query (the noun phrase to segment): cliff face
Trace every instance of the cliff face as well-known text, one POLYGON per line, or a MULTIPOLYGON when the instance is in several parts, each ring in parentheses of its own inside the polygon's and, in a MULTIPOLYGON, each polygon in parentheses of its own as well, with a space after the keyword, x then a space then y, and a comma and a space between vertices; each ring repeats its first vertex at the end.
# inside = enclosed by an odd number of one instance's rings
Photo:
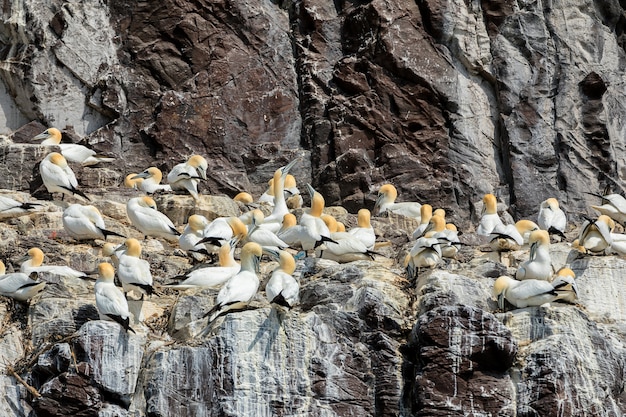
MULTIPOLYGON (((157 202, 180 227, 192 211, 211 217, 240 214, 243 208, 218 195, 246 190, 258 197, 276 168, 299 157, 293 173, 301 184, 311 182, 331 204, 342 204, 351 214, 364 206, 371 208, 379 185, 391 181, 399 190, 401 200, 416 200, 444 208, 463 231, 473 230, 483 193, 495 192, 515 219, 535 216, 540 201, 556 196, 573 221, 589 211, 590 191, 624 191, 625 137, 626 15, 621 2, 399 1, 333 2, 169 1, 5 2, 0 25, 0 128, 7 136, 0 145, 0 188, 11 190, 22 200, 46 197, 35 165, 52 149, 33 145, 30 139, 49 125, 63 129, 69 142, 84 142, 119 159, 93 168, 73 167, 84 190, 92 196, 114 230, 141 237, 127 222, 124 203, 133 193, 117 188, 125 174, 156 165, 166 172, 194 152, 208 157, 209 180, 202 183, 204 196, 196 205, 186 197, 158 196, 157 202)), ((28 306, 1 301, 1 408, 17 415, 57 416, 370 415, 616 416, 626 413, 624 399, 626 295, 622 283, 623 260, 615 257, 577 258, 565 243, 553 246, 553 266, 570 265, 578 275, 581 304, 500 312, 489 298, 494 277, 512 271, 468 248, 460 262, 421 274, 417 282, 408 283, 400 265, 415 223, 394 217, 374 220, 379 236, 392 242, 375 261, 342 265, 315 259, 299 260, 297 273, 302 285, 301 306, 287 313, 271 308, 260 294, 250 310, 225 316, 207 336, 193 337, 204 326, 203 314, 212 306, 215 291, 177 295, 171 290, 131 307, 147 316, 136 335, 125 335, 117 325, 96 321, 92 283, 51 276, 43 295, 28 306), (11 364, 42 397, 27 392, 5 365, 11 364)), ((98 247, 74 242, 61 232, 60 213, 66 203, 46 203, 37 213, 0 223, 2 257, 14 261, 31 246, 43 246, 50 261, 89 271, 103 258, 98 247)), ((149 239, 144 252, 160 285, 190 265, 170 247, 149 239)), ((513 266, 528 255, 522 251, 513 255, 513 266)), ((354 216, 343 214, 344 222, 355 224, 354 216)), ((265 278, 275 264, 265 263, 265 278)))
MULTIPOLYGON (((113 166, 124 172, 136 172, 154 163, 165 170, 194 152, 209 156, 210 178, 204 191, 232 195, 243 189, 260 194, 274 169, 295 157, 302 157, 296 175, 320 189, 331 204, 343 203, 352 213, 364 205, 371 207, 377 188, 387 180, 397 185, 402 199, 423 201, 451 209, 457 221, 475 220, 475 206, 485 192, 496 192, 517 217, 534 214, 538 203, 550 195, 558 198, 572 213, 585 212, 590 200, 583 192, 609 187, 622 192, 626 128, 623 94, 625 57, 624 10, 618 1, 604 2, 582 1, 567 4, 463 1, 277 2, 184 2, 164 0, 157 5, 141 2, 17 2, 3 8, 0 40, 2 48, 0 120, 8 133, 33 120, 74 132, 100 150, 126 156, 113 166)), ((103 181, 94 174, 87 179, 93 187, 103 181)))

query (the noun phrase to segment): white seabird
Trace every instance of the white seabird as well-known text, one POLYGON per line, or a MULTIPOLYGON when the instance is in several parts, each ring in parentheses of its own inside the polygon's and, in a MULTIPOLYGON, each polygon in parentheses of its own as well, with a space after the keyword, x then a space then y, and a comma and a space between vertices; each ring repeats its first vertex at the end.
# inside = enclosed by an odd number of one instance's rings
POLYGON ((118 273, 118 277, 122 285, 125 294, 134 290, 141 293, 141 299, 146 295, 150 295, 154 293, 153 282, 153 278, 150 269, 150 265, 146 260, 140 259, 141 253, 141 246, 138 240, 132 238, 128 238, 123 245, 126 249, 124 253, 119 256, 118 273))
POLYGON ((5 264, 0 260, 0 295, 6 296, 14 299, 18 301, 25 301, 33 297, 43 290, 46 284, 46 281, 37 281, 33 279, 25 273, 21 272, 17 272, 6 274, 5 264))
POLYGON ((145 193, 152 194, 158 191, 165 191, 167 192, 172 191, 170 184, 161 184, 162 176, 161 170, 154 166, 148 168, 142 172, 132 177, 130 177, 130 181, 136 181, 132 184, 145 193))
POLYGON ((358 211, 357 218, 357 227, 351 228, 348 232, 362 242, 368 250, 373 250, 375 245, 376 239, 376 235, 374 229, 371 225, 371 212, 367 209, 363 208, 358 211))
POLYGON ((482 211, 479 225, 476 231, 477 234, 485 236, 489 236, 493 230, 498 224, 503 225, 503 224, 497 212, 497 201, 496 197, 492 194, 486 194, 483 198, 483 203, 484 203, 482 211))
POLYGON ((99 239, 104 240, 109 236, 116 236, 126 238, 123 235, 106 229, 103 218, 98 209, 91 205, 72 204, 64 210, 62 218, 64 229, 69 235, 77 240, 99 239))
POLYGON ((235 309, 240 309, 248 305, 257 292, 260 282, 257 273, 262 252, 261 246, 253 242, 248 242, 243 247, 241 253, 241 271, 229 279, 217 294, 215 306, 204 316, 209 316, 208 323, 212 323, 216 318, 230 310, 235 309))
POLYGON ((177 240, 180 234, 170 219, 164 214, 158 211, 156 203, 151 197, 145 196, 130 198, 127 203, 127 215, 132 225, 146 236, 161 237, 170 240, 177 240))
POLYGON ((69 277, 78 278, 84 278, 87 276, 84 272, 78 271, 66 265, 43 265, 44 253, 40 248, 34 247, 28 250, 26 256, 21 259, 20 271, 29 274, 33 272, 42 273, 47 273, 69 277))
POLYGON ((396 203, 395 201, 398 195, 397 190, 392 184, 384 184, 379 190, 377 199, 373 211, 374 214, 381 214, 385 212, 391 212, 420 220, 421 212, 421 204, 417 202, 402 202, 396 203))
POLYGON ((0 219, 4 219, 16 217, 30 213, 28 212, 41 204, 36 203, 22 202, 17 201, 12 198, 5 196, 0 195, 0 219))
POLYGON ((52 152, 45 157, 41 162, 39 166, 40 174, 44 185, 50 193, 58 192, 64 194, 72 195, 76 194, 88 200, 91 200, 84 193, 77 189, 78 183, 74 173, 67 163, 67 160, 60 154, 56 152, 52 152))
POLYGON ((96 282, 94 287, 96 306, 101 320, 114 321, 118 323, 127 331, 136 332, 129 326, 130 317, 130 313, 127 301, 123 293, 114 283, 114 279, 115 271, 112 265, 108 263, 100 263, 98 266, 99 277, 96 282))
POLYGON ((529 279, 544 280, 549 280, 554 271, 552 265, 550 253, 550 238, 548 232, 544 230, 539 230, 531 232, 529 239, 530 248, 529 259, 521 263, 518 268, 515 276, 517 280, 525 280, 529 279))
POLYGON ((33 140, 43 140, 40 145, 55 145, 60 147, 62 155, 69 161, 80 163, 84 166, 89 166, 97 164, 101 162, 110 162, 115 160, 116 158, 100 156, 93 150, 83 145, 72 143, 61 143, 62 135, 61 131, 55 128, 49 128, 42 133, 34 137, 33 140))
POLYGON ((564 300, 570 296, 570 291, 567 290, 561 291, 557 289, 549 282, 545 280, 530 279, 522 281, 516 280, 508 276, 501 276, 496 280, 492 291, 493 299, 498 301, 498 305, 500 309, 504 309, 505 305, 504 301, 505 299, 518 308, 522 308, 532 306, 538 306, 558 300, 564 300))
POLYGON ((207 178, 206 172, 208 168, 208 164, 206 159, 200 155, 193 155, 185 162, 174 166, 170 172, 168 173, 167 180, 170 185, 172 190, 177 191, 187 191, 194 199, 198 199, 198 184, 200 179, 206 180, 207 178))
POLYGON ((273 271, 271 276, 265 287, 266 296, 270 303, 274 303, 291 309, 299 300, 299 284, 293 276, 295 269, 295 261, 292 255, 285 251, 269 251, 264 248, 264 251, 268 252, 272 257, 279 261, 279 266, 273 271))
POLYGON ((537 223, 540 228, 547 231, 551 234, 557 234, 563 237, 565 237, 564 233, 566 228, 567 219, 565 214, 559 206, 559 201, 555 198, 548 198, 541 203, 537 219, 537 223))
POLYGON ((231 242, 225 243, 220 247, 219 254, 219 266, 208 264, 200 264, 191 269, 181 276, 174 277, 174 279, 183 279, 183 281, 178 283, 165 285, 166 287, 178 290, 185 290, 195 288, 218 288, 239 272, 241 267, 234 258, 233 253, 238 240, 235 237, 231 242))

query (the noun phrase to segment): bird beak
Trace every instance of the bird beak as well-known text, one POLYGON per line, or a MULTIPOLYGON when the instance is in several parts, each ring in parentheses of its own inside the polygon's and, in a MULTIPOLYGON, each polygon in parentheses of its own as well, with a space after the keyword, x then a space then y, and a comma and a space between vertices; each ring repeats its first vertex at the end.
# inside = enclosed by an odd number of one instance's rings
POLYGON ((504 311, 505 301, 504 293, 500 293, 502 294, 499 294, 497 299, 499 308, 504 311))
POLYGON ((260 257, 258 256, 254 256, 253 262, 254 264, 254 268, 255 272, 259 273, 260 271, 260 257))
POLYGON ((289 171, 299 160, 299 158, 297 158, 293 160, 285 166, 281 168, 282 174, 281 172, 281 177, 286 177, 289 172, 289 171))
POLYGON ((131 180, 140 179, 144 179, 150 177, 150 175, 149 173, 144 171, 145 172, 143 172, 132 177, 131 180))
POLYGON ((50 135, 47 130, 39 134, 32 138, 32 140, 38 140, 47 139, 51 136, 50 135))
POLYGON ((372 211, 372 214, 378 214, 379 207, 384 196, 384 194, 379 194, 376 200, 374 207, 372 211))
POLYGON ((30 259, 30 257, 27 253, 27 255, 25 255, 18 259, 16 262, 20 264, 30 259))
POLYGON ((199 166, 197 169, 196 167, 196 171, 198 175, 198 176, 204 180, 208 179, 207 178, 206 174, 199 166))
POLYGON ((311 185, 307 183, 307 189, 309 193, 311 198, 313 198, 316 191, 315 190, 311 185))
POLYGON ((263 253, 264 254, 276 260, 278 260, 280 256, 278 252, 278 251, 275 250, 267 247, 262 247, 263 253))

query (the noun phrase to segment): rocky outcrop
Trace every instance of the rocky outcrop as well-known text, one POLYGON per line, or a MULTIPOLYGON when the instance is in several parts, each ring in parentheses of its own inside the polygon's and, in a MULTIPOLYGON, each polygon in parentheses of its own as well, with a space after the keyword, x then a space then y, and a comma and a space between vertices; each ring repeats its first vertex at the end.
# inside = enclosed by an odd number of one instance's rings
MULTIPOLYGON (((334 210, 348 227, 356 223, 354 213, 363 206, 370 208, 382 182, 396 184, 402 200, 416 200, 445 208, 473 246, 464 248, 455 262, 420 274, 416 282, 407 282, 402 263, 415 222, 395 215, 373 220, 382 245, 375 260, 342 265, 319 259, 298 260, 297 276, 301 283, 301 305, 287 312, 268 305, 261 291, 248 310, 226 315, 207 330, 204 315, 214 304, 215 291, 179 293, 162 287, 158 296, 131 303, 137 335, 124 333, 116 324, 100 322, 95 308, 92 282, 47 275, 44 293, 27 305, 0 300, 0 386, 0 408, 15 415, 60 416, 365 415, 380 416, 455 415, 624 415, 624 320, 623 259, 614 256, 580 257, 565 243, 552 245, 553 266, 570 265, 578 275, 579 304, 546 306, 501 312, 490 297, 494 278, 511 272, 527 255, 524 249, 502 259, 481 253, 473 231, 484 193, 495 192, 507 218, 535 217, 539 201, 554 195, 573 221, 567 237, 574 239, 580 214, 589 213, 590 195, 608 186, 622 192, 624 169, 624 9, 622 3, 585 1, 565 4, 460 1, 270 2, 224 1, 101 2, 55 2, 7 2, 0 15, 0 188, 16 198, 41 203, 35 212, 0 223, 0 253, 11 271, 29 247, 42 246, 50 262, 90 271, 103 259, 100 242, 74 242, 61 230, 61 211, 69 202, 50 201, 38 173, 38 161, 55 148, 36 145, 30 139, 51 125, 64 129, 64 142, 82 142, 118 160, 90 168, 71 164, 82 188, 105 215, 107 226, 126 236, 144 237, 128 224, 124 203, 138 192, 120 186, 125 175, 154 165, 166 172, 194 152, 208 157, 210 178, 201 184, 202 198, 164 194, 154 197, 180 230, 191 213, 214 217, 240 214, 249 208, 227 199, 244 189, 259 197, 275 169, 298 157, 293 173, 301 184, 311 182, 325 197, 328 205, 342 204, 347 210, 334 210)), ((191 265, 174 244, 148 238, 143 250, 159 286, 191 265)), ((276 263, 264 261, 262 275, 265 280, 276 263)))
MULTIPOLYGON (((599 191, 607 185, 621 192, 624 153, 620 140, 626 135, 622 94, 624 79, 623 7, 616 1, 601 4, 594 1, 556 6, 499 2, 425 1, 416 3, 382 0, 359 3, 280 2, 257 4, 246 2, 177 2, 165 0, 158 7, 140 2, 49 3, 15 3, 3 10, 0 40, 3 52, 0 74, 4 84, 0 114, 11 134, 30 120, 64 129, 71 141, 83 140, 98 149, 121 157, 106 174, 91 170, 82 179, 88 186, 102 186, 107 179, 119 184, 121 178, 113 173, 138 172, 153 164, 166 171, 194 152, 209 156, 209 181, 203 185, 207 194, 225 193, 231 196, 244 189, 260 196, 273 170, 294 158, 301 158, 295 172, 302 183, 311 181, 332 204, 341 203, 353 213, 364 205, 371 207, 377 188, 387 180, 399 187, 401 199, 423 201, 449 209, 458 222, 476 221, 476 206, 484 193, 495 192, 517 218, 535 214, 538 202, 555 195, 571 213, 586 212, 590 198, 584 191, 599 191)), ((32 129, 13 138, 30 137, 32 129)))
MULTIPOLYGON (((268 304, 263 292, 264 283, 277 263, 263 260, 261 290, 246 310, 229 313, 208 327, 204 315, 215 303, 216 290, 174 291, 163 286, 191 265, 191 260, 169 243, 154 239, 145 239, 143 258, 149 260, 159 295, 129 302, 136 334, 126 332, 116 323, 99 321, 93 294, 93 281, 45 274, 39 277, 49 282, 42 294, 26 305, 1 299, 3 327, 0 339, 1 363, 14 365, 4 368, 5 405, 17 416, 33 411, 38 416, 101 416, 326 415, 408 416, 429 415, 585 415, 614 416, 626 412, 623 400, 626 363, 623 308, 625 297, 620 283, 623 260, 614 256, 582 257, 566 243, 554 243, 550 251, 555 269, 567 264, 578 274, 579 305, 558 304, 499 312, 490 292, 496 276, 514 273, 516 266, 529 255, 526 249, 509 254, 506 266, 475 246, 465 246, 457 259, 434 269, 421 271, 416 282, 408 282, 399 262, 411 245, 407 238, 415 223, 393 217, 373 219, 381 245, 374 260, 340 264, 325 259, 305 258, 298 261, 295 276, 301 283, 301 303, 290 311, 268 304)), ((75 242, 63 232, 59 211, 69 203, 41 201, 38 211, 2 222, 5 259, 11 268, 28 247, 38 245, 45 250, 47 263, 65 264, 87 272, 106 259, 99 250, 103 242, 75 242)), ((98 201, 108 227, 142 239, 129 224, 116 200, 124 196, 109 194, 98 201)), ((246 209, 220 197, 202 196, 197 206, 208 216, 235 215, 246 209)), ((156 195, 159 206, 174 220, 195 209, 190 196, 156 195)), ((354 215, 343 214, 346 224, 355 224, 354 215)))

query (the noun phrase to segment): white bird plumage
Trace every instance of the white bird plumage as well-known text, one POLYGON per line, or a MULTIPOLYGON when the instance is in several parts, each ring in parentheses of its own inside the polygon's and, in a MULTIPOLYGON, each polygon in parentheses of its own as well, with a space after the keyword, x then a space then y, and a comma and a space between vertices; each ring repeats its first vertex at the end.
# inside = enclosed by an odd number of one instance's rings
POLYGON ((127 331, 136 332, 129 326, 130 318, 130 313, 127 301, 123 293, 114 283, 114 279, 115 271, 112 265, 108 263, 100 263, 98 266, 99 277, 94 286, 96 306, 101 320, 114 321, 118 323, 127 331))
POLYGON ((40 174, 44 185, 50 193, 58 192, 64 194, 72 195, 76 194, 88 200, 90 199, 77 188, 78 184, 75 174, 69 166, 66 159, 60 154, 56 152, 52 152, 43 159, 39 165, 40 174))
POLYGON ((478 235, 489 236, 493 230, 497 225, 503 225, 503 224, 497 212, 497 201, 496 197, 492 194, 486 194, 483 198, 483 207, 480 222, 476 232, 478 235))
POLYGON ((243 247, 241 253, 241 267, 240 271, 226 282, 217 295, 215 306, 206 314, 209 318, 208 323, 213 322, 216 318, 230 310, 245 307, 250 302, 257 292, 260 282, 257 275, 260 259, 262 255, 262 250, 261 246, 253 242, 248 242, 243 247))
POLYGON ((153 283, 153 278, 150 269, 150 265, 147 261, 140 258, 142 249, 139 241, 133 238, 129 238, 124 242, 125 251, 119 256, 118 273, 118 277, 123 287, 124 293, 135 291, 140 293, 143 300, 144 295, 149 295, 154 292, 153 283))
POLYGON ((231 242, 225 243, 220 247, 219 254, 219 266, 208 264, 200 264, 188 271, 184 275, 173 278, 178 279, 184 279, 181 282, 167 285, 168 288, 172 288, 178 290, 183 290, 195 288, 218 288, 240 271, 241 266, 234 258, 233 253, 238 240, 235 237, 231 242))
POLYGON ((538 306, 558 300, 564 300, 570 296, 569 290, 560 291, 554 287, 551 283, 545 280, 530 279, 522 281, 516 280, 508 276, 501 276, 495 281, 492 293, 493 299, 498 301, 498 306, 503 310, 505 306, 504 300, 506 300, 517 308, 522 308, 532 306, 538 306))
POLYGON ((62 221, 65 231, 72 237, 78 240, 97 239, 105 240, 108 236, 112 236, 125 237, 115 232, 106 229, 103 217, 97 208, 91 205, 72 204, 64 210, 62 217, 62 221))
POLYGON ((0 295, 9 297, 19 301, 25 301, 33 297, 43 290, 46 284, 44 281, 37 281, 31 278, 28 274, 21 272, 17 272, 6 274, 5 264, 0 260, 0 295))
POLYGON ((21 202, 17 201, 12 198, 5 196, 0 195, 0 219, 4 219, 16 217, 26 214, 31 210, 37 206, 41 205, 37 203, 21 202))
POLYGON ((540 280, 549 280, 554 271, 552 266, 550 252, 550 238, 548 232, 544 230, 532 231, 529 238, 530 250, 529 259, 520 264, 516 272, 516 279, 521 280, 535 279, 540 280))
POLYGON ((273 271, 271 276, 267 283, 265 288, 266 296, 269 301, 288 308, 292 308, 299 300, 299 291, 300 287, 298 282, 293 276, 295 269, 295 261, 292 255, 285 251, 269 251, 264 247, 264 251, 279 261, 279 266, 273 271))
POLYGON ((146 236, 161 237, 170 240, 178 240, 179 233, 172 222, 165 214, 158 211, 156 203, 151 197, 145 196, 130 198, 127 203, 127 215, 132 225, 146 236))
POLYGON ((195 199, 199 197, 198 190, 198 184, 201 179, 206 180, 207 178, 206 172, 208 168, 208 163, 206 159, 200 155, 192 155, 186 162, 178 164, 168 173, 167 180, 170 185, 172 190, 177 191, 186 191, 195 199))
POLYGON ((80 163, 84 166, 89 166, 97 164, 101 162, 110 162, 115 160, 116 158, 100 156, 93 150, 83 145, 72 143, 61 143, 62 135, 61 131, 55 128, 50 128, 33 138, 33 140, 43 140, 40 145, 55 145, 60 147, 62 155, 69 161, 80 163))
POLYGON ((421 211, 421 204, 417 202, 402 202, 396 203, 395 201, 398 195, 397 189, 391 184, 384 184, 379 190, 377 199, 373 211, 374 214, 381 214, 385 212, 389 212, 414 218, 420 221, 421 211))
POLYGON ((129 178, 128 182, 134 187, 146 193, 151 194, 160 191, 168 192, 173 190, 169 184, 161 184, 162 176, 161 170, 154 166, 148 168, 142 172, 129 178))
POLYGON ((44 253, 40 248, 34 247, 28 250, 26 256, 21 259, 20 271, 29 274, 33 272, 42 273, 47 273, 69 277, 78 278, 82 278, 87 277, 85 273, 74 269, 65 265, 43 265, 44 253))

